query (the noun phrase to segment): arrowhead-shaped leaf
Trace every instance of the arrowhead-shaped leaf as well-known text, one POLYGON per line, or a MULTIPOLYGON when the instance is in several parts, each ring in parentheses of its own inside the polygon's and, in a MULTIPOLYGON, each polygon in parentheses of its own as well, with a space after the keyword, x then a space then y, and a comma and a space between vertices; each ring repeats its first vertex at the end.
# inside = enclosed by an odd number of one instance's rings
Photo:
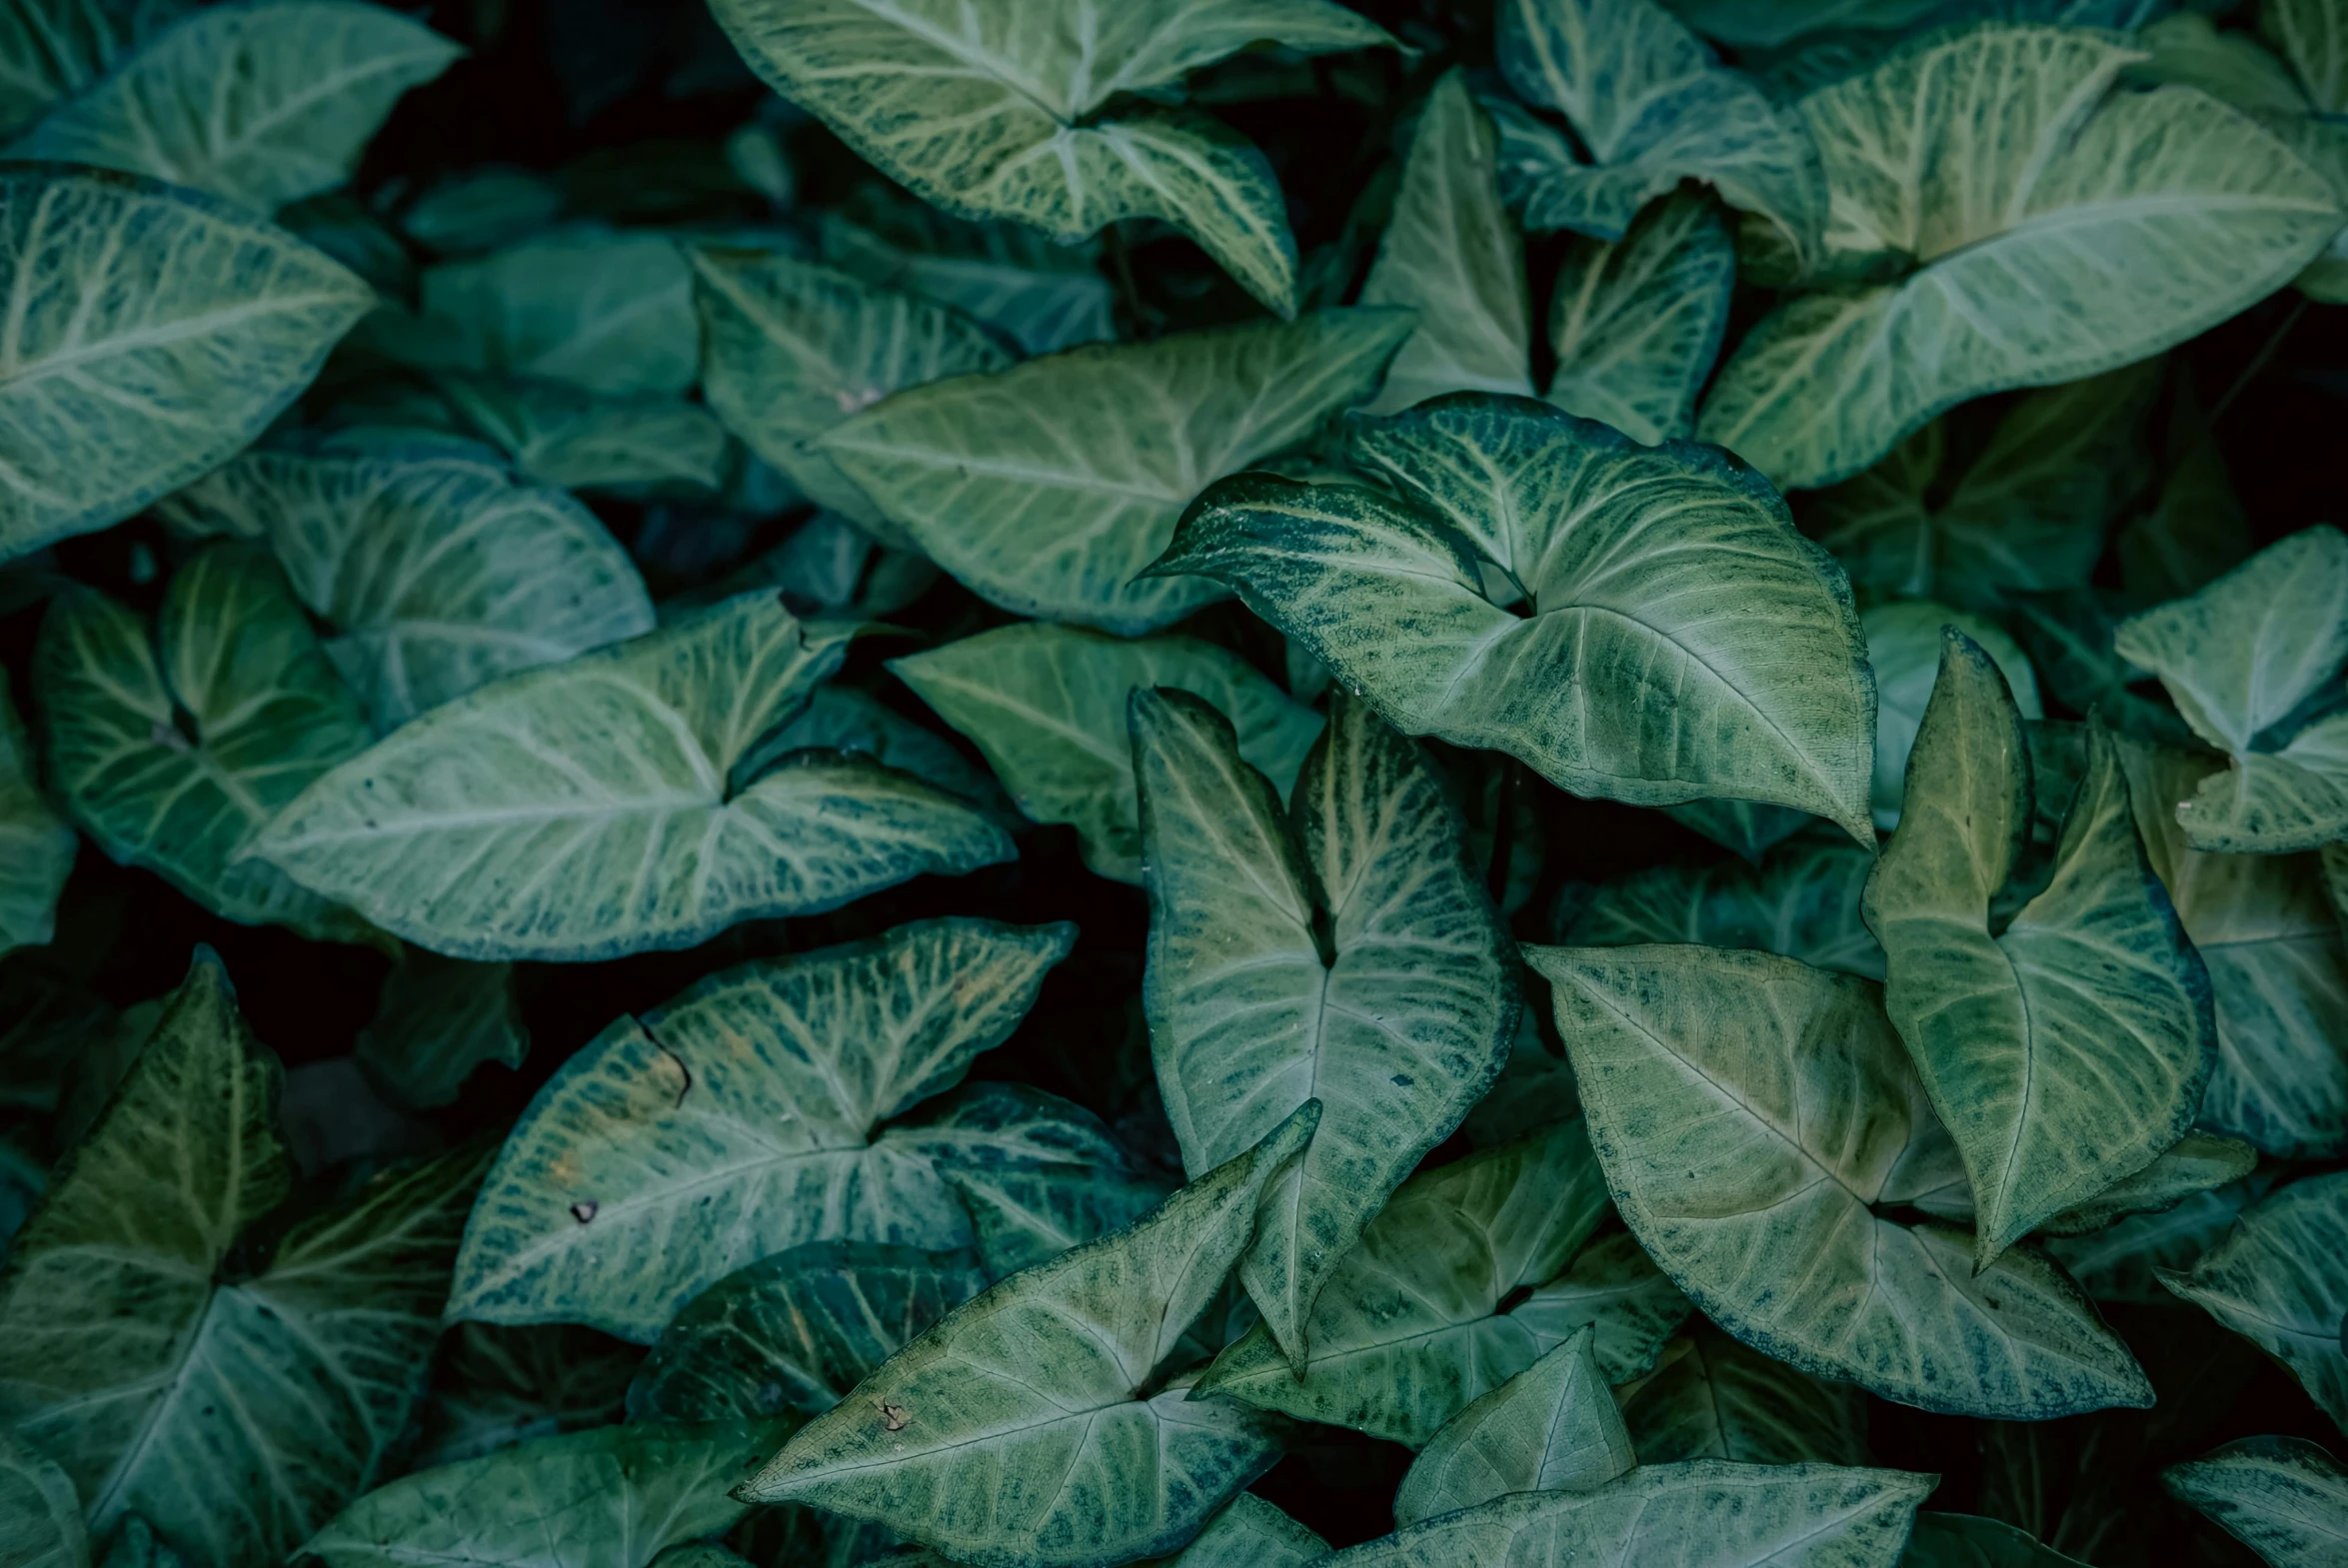
POLYGON ((643 638, 499 681, 431 711, 317 782, 275 819, 255 850, 306 887, 344 900, 404 938, 453 957, 579 961, 696 944, 741 919, 821 911, 925 872, 960 873, 1014 856, 1008 836, 968 806, 869 762, 823 753, 800 753, 745 781, 737 770, 761 737, 792 715, 842 658, 849 628, 798 623, 767 594, 748 594, 643 638))
POLYGON ((1520 1003, 1508 934, 1462 851, 1462 827, 1428 763, 1359 704, 1340 697, 1284 811, 1270 784, 1243 761, 1228 723, 1200 701, 1153 690, 1133 697, 1133 759, 1142 798, 1144 864, 1152 915, 1145 1002, 1166 1109, 1189 1172, 1202 1173, 1249 1146, 1309 1097, 1326 1106, 1312 1144, 1293 1170, 1272 1183, 1240 1276, 1285 1354, 1302 1365, 1314 1301, 1392 1190, 1483 1094, 1506 1058, 1520 1003))
POLYGON ((1169 1568, 1303 1568, 1330 1556, 1330 1549, 1322 1539, 1274 1506, 1251 1493, 1239 1493, 1178 1556, 1169 1560, 1169 1568))
POLYGON ((1698 867, 1655 865, 1593 888, 1557 931, 1568 945, 1617 946, 1656 943, 1691 943, 1772 951, 1823 968, 1880 980, 1885 965, 1881 948, 1864 924, 1861 899, 1876 857, 1849 842, 1817 836, 1779 845, 1757 866, 1729 860, 1698 867))
POLYGON ((50 775, 69 813, 112 858, 153 869, 207 908, 242 923, 282 923, 315 938, 369 940, 364 923, 244 853, 277 811, 337 765, 363 752, 371 739, 362 709, 331 665, 275 562, 251 547, 231 544, 206 549, 174 575, 153 633, 135 613, 92 590, 74 589, 52 603, 35 655, 34 688, 45 714, 50 775))
POLYGON ((1027 354, 1036 355, 1115 338, 1114 289, 1099 267, 1098 245, 1061 246, 1022 224, 1006 221, 975 223, 952 218, 930 204, 901 197, 891 202, 875 188, 852 199, 847 213, 828 211, 821 215, 820 248, 825 262, 846 273, 953 307, 1011 336, 1027 354))
POLYGON ((1393 1502, 1394 1518, 1400 1528, 1517 1492, 1587 1491, 1630 1470, 1637 1463, 1612 1390, 1604 1381, 1591 1349, 1595 1329, 1586 1327, 1504 1383, 1477 1399, 1439 1429, 1405 1474, 1393 1502))
POLYGON ((314 379, 328 352, 374 303, 371 289, 343 267, 266 223, 195 194, 128 176, 40 165, 0 171, 0 293, 15 302, 7 375, 0 379, 0 561, 20 556, 64 537, 107 528, 215 467, 252 441, 314 379))
POLYGON ((1873 695, 1848 586, 1827 557, 1793 530, 1781 500, 1756 476, 1709 450, 1675 442, 1649 450, 1604 427, 1525 400, 1461 393, 1353 429, 1355 460, 1399 493, 1244 475, 1213 487, 1190 509, 1157 573, 1199 573, 1229 584, 1403 732, 1511 754, 1566 789, 1647 805, 1716 795, 1773 800, 1831 816, 1863 842, 1873 841, 1864 806, 1872 750, 1873 695), (1487 569, 1507 588, 1486 597, 1487 569))
POLYGON ((1831 1463, 1862 1464, 1869 1460, 1865 1391, 1849 1383, 1820 1381, 1699 1320, 1691 1333, 1667 1346, 1653 1374, 1622 1390, 1622 1416, 1642 1464, 1708 1458, 1755 1464, 1831 1463))
POLYGON ((1886 833, 1898 825, 1909 757, 1937 680, 1945 628, 1954 627, 1981 648, 1999 668, 2020 718, 2031 723, 2045 718, 2033 669, 2021 647, 1993 621, 1926 601, 1902 600, 1877 605, 1861 616, 1878 700, 1875 759, 1871 796, 1875 824, 1886 833))
POLYGON ((1995 933, 1990 909, 2011 872, 2033 808, 2032 769, 2019 718, 2002 676, 1979 646, 1952 629, 1945 632, 1938 679, 1909 760, 1902 824, 1866 889, 1866 918, 1887 952, 1887 1004, 1940 1119, 1953 1135, 1980 1210, 1977 1259, 1984 1266, 2014 1239, 2144 1167, 2188 1129, 2215 1061, 2216 1032, 2209 977, 2138 842, 2116 741, 2098 727, 2088 737, 2088 770, 2064 819, 2049 881, 1995 933))
POLYGON ((1559 1027, 1572 1057, 1597 1155, 1624 1220, 1662 1267, 1715 1322, 1756 1348, 1817 1376, 1857 1382, 1881 1396, 1930 1409, 2023 1420, 2151 1400, 2150 1384, 2078 1290, 2037 1252, 2015 1248, 1974 1278, 1966 1236, 1937 1226, 1903 1224, 1882 1214, 1947 1181, 1956 1160, 1869 982, 1760 952, 1686 946, 1527 950, 1530 962, 1552 982, 1559 1027))
POLYGON ((1244 1249, 1265 1187, 1309 1140, 1320 1106, 1310 1101, 1253 1148, 1203 1176, 1133 1227, 1014 1276, 956 1310, 861 1384, 838 1408, 806 1425, 742 1492, 755 1502, 800 1502, 878 1522, 980 1568, 1117 1564, 1182 1546, 1276 1454, 1271 1427, 1244 1405, 1169 1385, 1171 1355, 1244 1249))
POLYGON ((61 1467, 0 1428, 0 1558, 16 1568, 89 1568, 90 1553, 80 1505, 74 1486, 61 1467))
POLYGON ((491 1171, 459 1261, 451 1315, 495 1322, 575 1321, 648 1343, 701 1291, 759 1259, 813 1241, 848 1238, 945 1249, 970 1244, 968 1220, 939 1167, 967 1157, 985 1162, 1122 1161, 1106 1137, 1047 1096, 991 1085, 924 1124, 881 1126, 962 1080, 977 1054, 1003 1042, 1031 1006, 1045 974, 1074 943, 1073 926, 1013 927, 969 918, 907 924, 881 938, 719 972, 641 1019, 624 1016, 564 1064, 534 1100, 491 1171))
POLYGON ((906 391, 825 434, 818 448, 930 556, 974 591, 1017 614, 1093 624, 1124 636, 1156 630, 1225 595, 1212 581, 1135 580, 1165 551, 1183 508, 1207 484, 1307 438, 1332 414, 1370 396, 1413 319, 1401 311, 1316 312, 1297 321, 1179 334, 1143 344, 1085 347, 993 375, 965 375, 906 391))
POLYGON ((385 982, 373 1017, 354 1042, 353 1057, 370 1082, 396 1104, 418 1111, 452 1105, 476 1067, 492 1062, 519 1069, 530 1049, 530 1035, 514 992, 512 966, 446 959, 420 949, 404 948, 385 982))
POLYGON ((1544 397, 1571 413, 1611 425, 1644 445, 1692 435, 1696 394, 1710 373, 1725 331, 1735 276, 1734 240, 1714 204, 1693 193, 1680 193, 1649 207, 1616 242, 1577 237, 1567 249, 1551 292, 1549 336, 1557 365, 1544 397))
POLYGON ((563 382, 448 372, 433 377, 433 387, 465 430, 501 451, 519 473, 540 484, 570 490, 631 490, 646 487, 717 492, 725 487, 730 452, 726 429, 708 409, 673 397, 595 394, 563 382))
POLYGON ((1212 644, 1178 636, 1127 641, 1070 628, 1028 623, 1009 626, 891 662, 889 668, 950 725, 976 744, 1023 812, 1035 821, 1075 825, 1089 867, 1100 874, 1138 883, 1143 875, 1143 845, 1128 717, 1128 699, 1137 689, 1175 688, 1200 698, 1226 717, 1240 736, 1241 755, 1284 790, 1291 784, 1322 721, 1237 656, 1212 644))
POLYGON ((2294 1437, 2252 1437, 2225 1445, 2200 1459, 2164 1470, 2160 1480, 2171 1496, 2202 1512, 2257 1553, 2270 1568, 2320 1568, 2348 1551, 2348 1469, 2318 1444, 2294 1437))
POLYGON ((2197 1260, 2189 1272, 2162 1271, 2160 1280, 2177 1295, 2204 1308, 2221 1323, 2245 1335, 2284 1364, 2332 1418, 2348 1427, 2348 1346, 2342 1343, 2341 1324, 2348 1315, 2348 1261, 2338 1244, 2348 1225, 2348 1173, 2334 1172, 2294 1181, 2243 1212, 2224 1242, 2197 1260))
POLYGON ((13 131, 37 118, 51 103, 70 97, 104 75, 117 58, 191 8, 194 0, 10 0, 0 6, 0 135, 13 131))

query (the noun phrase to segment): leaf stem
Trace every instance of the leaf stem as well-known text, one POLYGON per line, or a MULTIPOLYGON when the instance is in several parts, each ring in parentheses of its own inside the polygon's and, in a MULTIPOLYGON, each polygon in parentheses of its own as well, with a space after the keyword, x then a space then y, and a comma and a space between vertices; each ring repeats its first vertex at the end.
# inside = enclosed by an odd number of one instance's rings
POLYGON ((2217 423, 2253 379, 2266 368, 2291 328, 2296 325, 2309 306, 2309 298, 2303 295, 2269 335, 2210 411, 2206 421, 2211 427, 2217 423))

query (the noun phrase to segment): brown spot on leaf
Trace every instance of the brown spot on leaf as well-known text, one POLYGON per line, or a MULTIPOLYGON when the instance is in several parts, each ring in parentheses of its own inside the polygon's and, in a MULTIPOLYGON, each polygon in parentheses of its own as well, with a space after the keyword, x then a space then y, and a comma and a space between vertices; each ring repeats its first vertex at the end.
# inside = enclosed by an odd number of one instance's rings
POLYGON ((885 1429, 891 1432, 903 1431, 910 1421, 910 1412, 898 1405, 884 1401, 879 1407, 885 1429))

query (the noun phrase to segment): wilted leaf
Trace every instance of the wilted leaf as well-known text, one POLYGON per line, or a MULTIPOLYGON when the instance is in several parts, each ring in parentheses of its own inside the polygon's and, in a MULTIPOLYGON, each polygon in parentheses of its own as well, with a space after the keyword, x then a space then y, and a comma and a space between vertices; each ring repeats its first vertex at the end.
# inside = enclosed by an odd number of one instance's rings
POLYGON ((1518 1492, 1587 1491, 1628 1471, 1636 1462, 1622 1416, 1592 1354, 1593 1329, 1586 1327, 1499 1386, 1478 1398, 1439 1429, 1405 1474, 1394 1501, 1394 1519, 1402 1527, 1518 1492))
POLYGON ((1239 1276, 1285 1354, 1302 1366, 1314 1301, 1387 1196, 1481 1096, 1507 1056, 1520 1001, 1507 931, 1462 852, 1462 827, 1425 759, 1356 702, 1339 697, 1283 813, 1273 785, 1242 759, 1229 725, 1202 701, 1152 690, 1133 697, 1133 758, 1141 789, 1143 857, 1152 915, 1145 1001, 1164 1101, 1187 1170, 1201 1174, 1253 1143, 1309 1097, 1325 1104, 1314 1140, 1293 1169, 1272 1183, 1239 1276))
POLYGON ((1203 1176, 1132 1228, 1014 1276, 958 1309, 863 1382, 841 1406, 806 1425, 743 1491, 756 1502, 803 1502, 883 1524, 980 1568, 1116 1564, 1179 1547, 1276 1455, 1271 1426, 1236 1401, 1194 1397, 1168 1359, 1245 1247, 1265 1186, 1311 1137, 1319 1102, 1309 1101, 1256 1146, 1203 1176))
POLYGON ((1143 846, 1127 713, 1131 692, 1161 687, 1180 689, 1202 699, 1228 718, 1241 736, 1242 755, 1283 788, 1292 784, 1321 721, 1235 655, 1215 645, 1177 637, 1125 641, 1066 627, 1019 623, 890 662, 890 669, 948 723, 978 746, 1021 810, 1034 821, 1074 824, 1090 869, 1129 882, 1143 879, 1143 846))
POLYGON ((690 946, 743 918, 821 911, 929 870, 958 874, 1014 855, 1008 836, 969 807, 870 762, 822 753, 799 754, 746 781, 735 770, 765 733, 788 718, 842 659, 848 628, 799 624, 766 594, 745 595, 653 635, 490 685, 428 713, 313 784, 275 819, 256 850, 312 890, 344 899, 405 939, 453 957, 585 961, 640 950, 690 946))
POLYGON ((2209 1516, 2274 1568, 2319 1568, 2348 1550, 2348 1471, 2319 1445, 2295 1437, 2252 1437, 2228 1444, 2198 1460, 2171 1467, 2160 1478, 2170 1495, 2209 1516))
POLYGON ((2348 1172, 2308 1176, 2276 1191, 2243 1212, 2225 1241, 2195 1262, 2189 1272, 2162 1270, 2159 1278, 2173 1293, 2195 1304, 2281 1361, 2334 1420, 2348 1426, 2348 1344, 2343 1344, 2342 1323, 2348 1316, 2348 1262, 2338 1243, 2348 1224, 2348 1172))

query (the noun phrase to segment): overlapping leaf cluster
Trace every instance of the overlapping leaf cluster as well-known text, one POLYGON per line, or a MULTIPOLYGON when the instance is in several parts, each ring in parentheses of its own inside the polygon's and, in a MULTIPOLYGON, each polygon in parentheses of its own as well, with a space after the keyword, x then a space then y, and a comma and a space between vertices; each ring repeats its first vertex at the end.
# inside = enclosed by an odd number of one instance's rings
POLYGON ((2348 1516, 2348 534, 2237 499, 2226 419, 2284 356, 2317 375, 2348 277, 2348 7, 2337 0, 450 0, 416 16, 364 0, 0 0, 0 1555, 7 1568, 609 1568, 1701 1565, 2341 1563, 2348 1516))

